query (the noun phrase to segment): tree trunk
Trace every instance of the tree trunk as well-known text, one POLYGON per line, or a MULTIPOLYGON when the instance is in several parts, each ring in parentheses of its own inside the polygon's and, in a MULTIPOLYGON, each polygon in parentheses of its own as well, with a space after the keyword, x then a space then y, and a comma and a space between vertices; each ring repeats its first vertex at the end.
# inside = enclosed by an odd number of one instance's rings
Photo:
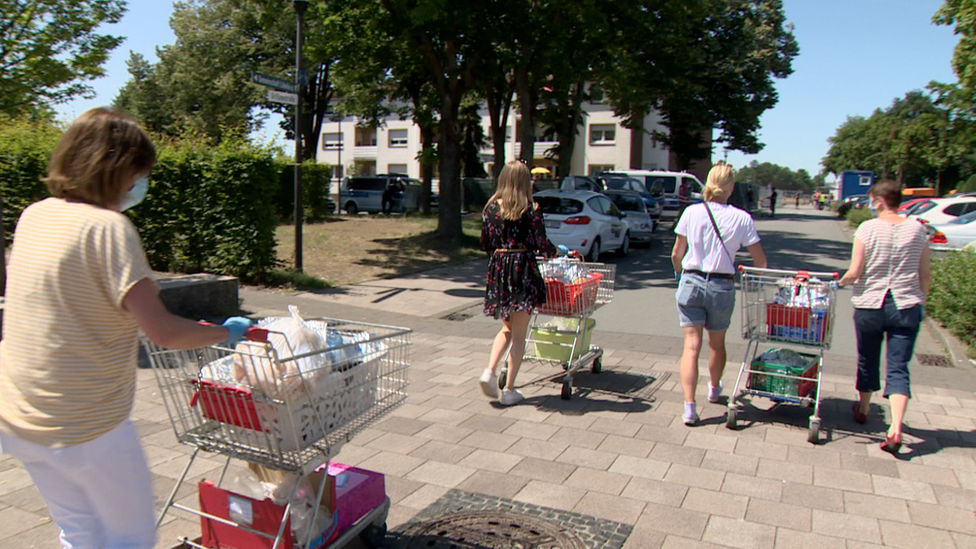
POLYGON ((531 82, 527 67, 523 65, 514 70, 521 117, 521 125, 519 134, 520 152, 519 159, 531 168, 533 163, 534 155, 535 127, 535 114, 537 107, 537 91, 531 82))
POLYGON ((421 152, 421 169, 422 183, 420 197, 420 211, 425 214, 430 214, 430 198, 432 190, 433 164, 429 162, 429 151, 432 149, 433 127, 426 123, 419 125, 422 145, 421 152))
POLYGON ((328 111, 333 92, 329 78, 329 72, 332 62, 320 64, 315 71, 310 72, 308 86, 304 88, 303 103, 304 107, 302 119, 302 161, 316 160, 323 122, 328 111))
POLYGON ((557 150, 558 161, 556 177, 561 178, 572 174, 572 159, 581 113, 584 87, 585 83, 577 82, 572 85, 566 94, 557 99, 558 107, 558 121, 556 127, 556 136, 559 143, 557 150))
POLYGON ((460 162, 459 115, 460 93, 442 92, 442 102, 439 139, 440 175, 439 214, 437 233, 442 237, 457 243, 462 235, 460 183, 460 162))
POLYGON ((504 76, 486 85, 486 102, 489 114, 494 156, 491 176, 496 180, 505 164, 505 148, 507 133, 507 125, 514 91, 507 80, 504 76), (505 84, 497 87, 494 86, 500 82, 505 84))

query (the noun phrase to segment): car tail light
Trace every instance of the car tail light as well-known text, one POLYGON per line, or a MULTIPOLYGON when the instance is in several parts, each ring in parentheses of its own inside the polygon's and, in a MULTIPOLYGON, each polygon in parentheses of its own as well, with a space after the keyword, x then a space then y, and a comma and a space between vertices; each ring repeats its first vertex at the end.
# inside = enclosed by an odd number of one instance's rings
POLYGON ((584 225, 589 224, 591 220, 588 216, 583 215, 581 216, 574 216, 564 220, 564 223, 571 225, 584 225))
POLYGON ((929 237, 929 242, 936 244, 947 244, 947 237, 942 233, 937 231, 929 237))
POLYGON ((929 221, 925 219, 919 218, 918 219, 918 220, 920 223, 927 224, 929 223, 929 221))

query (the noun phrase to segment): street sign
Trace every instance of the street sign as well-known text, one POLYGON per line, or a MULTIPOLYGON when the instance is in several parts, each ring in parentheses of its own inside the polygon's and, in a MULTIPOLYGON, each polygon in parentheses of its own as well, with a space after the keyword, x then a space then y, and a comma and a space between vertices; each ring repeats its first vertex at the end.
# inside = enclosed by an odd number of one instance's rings
POLYGON ((297 86, 293 83, 283 79, 262 74, 256 72, 252 72, 252 81, 255 83, 286 92, 295 93, 297 92, 297 86))
POLYGON ((282 92, 268 89, 266 97, 269 101, 292 105, 297 105, 298 100, 298 96, 294 93, 282 92))

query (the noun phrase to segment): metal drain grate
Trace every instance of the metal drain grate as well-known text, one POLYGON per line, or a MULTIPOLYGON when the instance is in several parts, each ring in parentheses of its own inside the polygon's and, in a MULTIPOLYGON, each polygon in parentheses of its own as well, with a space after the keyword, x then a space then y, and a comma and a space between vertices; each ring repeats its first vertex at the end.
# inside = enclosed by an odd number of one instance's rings
POLYGON ((540 518, 507 512, 493 511, 476 511, 456 513, 435 519, 410 525, 403 533, 411 539, 404 548, 409 549, 461 549, 465 548, 494 549, 526 548, 545 549, 586 549, 586 544, 571 531, 555 523, 540 518))
POLYGON ((473 316, 472 314, 461 312, 455 312, 442 317, 442 319, 452 321, 463 321, 473 316))
POLYGON ((949 368, 953 367, 953 365, 944 355, 920 354, 916 354, 915 358, 920 365, 927 366, 949 368))

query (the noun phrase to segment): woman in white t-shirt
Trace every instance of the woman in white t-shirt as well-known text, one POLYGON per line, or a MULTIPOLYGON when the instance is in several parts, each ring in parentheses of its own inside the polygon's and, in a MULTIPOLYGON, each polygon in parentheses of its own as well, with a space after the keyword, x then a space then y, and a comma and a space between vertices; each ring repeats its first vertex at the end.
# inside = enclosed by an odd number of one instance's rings
POLYGON ((695 425, 699 418, 696 408, 695 393, 698 380, 698 360, 701 350, 703 329, 708 331, 710 383, 708 397, 709 402, 718 402, 722 388, 721 379, 726 361, 725 336, 735 304, 734 256, 741 247, 746 247, 752 256, 754 265, 760 268, 766 268, 766 259, 752 218, 748 213, 727 204, 736 182, 732 165, 720 162, 711 168, 703 194, 705 202, 688 207, 678 221, 675 228, 676 238, 671 256, 676 278, 679 282, 676 298, 680 322, 684 337, 684 347, 679 368, 685 402, 683 420, 686 425, 695 425))

